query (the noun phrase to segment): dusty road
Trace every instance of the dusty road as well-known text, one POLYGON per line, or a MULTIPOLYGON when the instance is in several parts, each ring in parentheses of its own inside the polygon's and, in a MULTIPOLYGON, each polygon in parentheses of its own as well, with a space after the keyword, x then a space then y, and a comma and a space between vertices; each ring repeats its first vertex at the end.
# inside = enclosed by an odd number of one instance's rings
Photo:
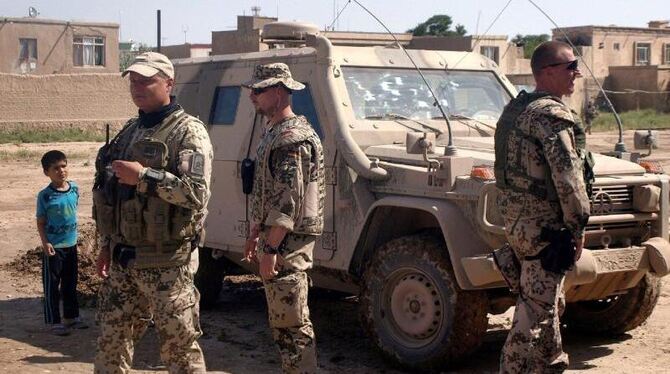
MULTIPOLYGON (((41 310, 41 282, 32 272, 13 273, 5 265, 39 244, 34 222, 35 194, 48 183, 42 172, 37 159, 19 161, 8 161, 0 163, 0 242, 0 371, 4 373, 46 373, 53 372, 88 373, 92 371, 97 327, 78 331, 67 337, 56 337, 45 332, 41 310)), ((209 370, 216 372, 245 373, 278 373, 278 356, 272 344, 266 320, 264 296, 258 280, 251 276, 229 277, 216 309, 202 312, 201 321, 205 334, 201 340, 209 370)), ((570 372, 586 370, 595 373, 657 373, 670 372, 670 285, 666 285, 654 312, 646 324, 617 339, 595 338, 572 335, 564 336, 565 347, 571 358, 570 372)), ((321 371, 325 373, 402 373, 376 353, 360 328, 357 319, 357 302, 353 297, 321 290, 313 290, 310 295, 310 305, 315 326, 321 371)), ((0 145, 0 153, 23 152, 27 149, 42 152, 56 147, 76 156, 70 159, 70 178, 80 183, 82 194, 79 212, 81 222, 90 222, 90 194, 96 143, 65 143, 47 145, 39 144, 22 146, 0 145)), ((503 343, 511 314, 510 310, 504 315, 492 316, 484 345, 474 356, 452 370, 459 373, 496 372, 499 350, 503 343)), ((162 372, 155 335, 151 332, 139 343, 135 358, 135 368, 141 371, 162 372)), ((600 134, 589 137, 590 148, 597 150, 609 150, 617 140, 615 134, 600 134)), ((665 149, 654 157, 661 161, 666 170, 670 170, 670 132, 665 132, 660 139, 665 149)), ((93 322, 94 309, 86 307, 81 311, 88 321, 93 322)))

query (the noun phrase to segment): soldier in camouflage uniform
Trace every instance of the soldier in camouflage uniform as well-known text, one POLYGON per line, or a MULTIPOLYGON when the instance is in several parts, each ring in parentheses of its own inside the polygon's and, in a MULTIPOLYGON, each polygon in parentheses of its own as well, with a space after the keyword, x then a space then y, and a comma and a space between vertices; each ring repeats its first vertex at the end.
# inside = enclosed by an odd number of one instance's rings
POLYGON ((199 323, 199 295, 193 283, 193 273, 189 263, 202 235, 207 203, 210 195, 209 187, 213 152, 206 127, 201 121, 185 113, 170 95, 174 82, 174 69, 168 57, 149 51, 138 56, 130 67, 122 73, 129 76, 131 97, 139 110, 139 116, 129 120, 117 136, 100 150, 96 162, 96 181, 93 192, 95 220, 101 239, 97 263, 98 273, 105 278, 100 290, 97 317, 100 327, 95 364, 95 373, 128 373, 132 365, 134 343, 142 334, 147 322, 139 319, 153 317, 161 345, 160 355, 170 373, 202 373, 206 372, 203 354, 196 340, 202 335, 199 323))
POLYGON ((596 119, 599 114, 598 110, 593 100, 589 100, 587 104, 583 114, 585 126, 586 133, 591 134, 592 122, 596 119))
POLYGON ((538 256, 549 243, 541 234, 542 230, 568 230, 575 244, 565 243, 570 252, 565 253, 571 263, 579 258, 583 247, 584 229, 589 217, 590 207, 584 177, 585 151, 576 136, 580 132, 575 115, 561 100, 562 96, 571 94, 574 90, 574 80, 580 76, 577 61, 569 45, 554 40, 539 45, 532 56, 531 65, 537 84, 536 92, 530 93, 523 92, 505 108, 496 130, 496 181, 501 190, 499 206, 504 219, 507 238, 521 264, 519 294, 512 326, 502 351, 500 366, 500 373, 538 373, 561 372, 568 367, 568 356, 563 352, 559 327, 559 317, 564 307, 563 284, 565 273, 546 270, 538 256))
POLYGON ((312 267, 315 238, 322 233, 325 186, 322 145, 318 136, 305 118, 294 114, 289 103, 289 96, 293 90, 302 90, 304 85, 292 79, 288 66, 282 63, 256 66, 252 81, 244 85, 251 89, 250 98, 258 113, 268 119, 257 153, 253 188, 252 217, 254 221, 245 248, 246 260, 260 262, 259 269, 264 284, 268 307, 269 321, 274 340, 281 354, 283 371, 287 373, 313 373, 317 371, 315 337, 307 303, 309 278, 304 271, 312 267))

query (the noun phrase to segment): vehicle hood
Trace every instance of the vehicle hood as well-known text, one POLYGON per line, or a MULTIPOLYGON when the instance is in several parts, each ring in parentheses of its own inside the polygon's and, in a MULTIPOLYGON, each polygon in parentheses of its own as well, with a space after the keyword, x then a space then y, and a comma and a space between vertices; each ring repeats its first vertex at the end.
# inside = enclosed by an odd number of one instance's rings
MULTIPOLYGON (((486 165, 493 166, 495 156, 493 149, 495 140, 491 137, 481 137, 479 138, 472 137, 468 138, 454 138, 454 144, 456 144, 458 149, 458 155, 462 157, 471 157, 474 161, 474 165, 486 165)), ((596 176, 631 175, 644 175, 645 169, 636 163, 612 157, 594 153, 595 166, 594 171, 596 176)), ((388 162, 421 166, 426 164, 422 155, 411 154, 407 154, 404 145, 392 144, 394 145, 380 145, 368 147, 365 152, 368 157, 372 157, 388 162)), ((429 154, 429 158, 434 158, 439 157, 444 154, 444 146, 437 146, 434 154, 429 154)))

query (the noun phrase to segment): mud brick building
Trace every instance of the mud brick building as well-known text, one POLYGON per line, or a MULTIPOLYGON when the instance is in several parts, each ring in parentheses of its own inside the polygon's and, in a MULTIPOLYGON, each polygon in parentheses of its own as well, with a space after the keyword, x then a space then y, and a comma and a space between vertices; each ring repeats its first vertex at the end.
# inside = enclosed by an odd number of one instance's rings
POLYGON ((118 72, 119 66, 118 37, 119 25, 114 23, 100 23, 65 21, 34 18, 14 18, 0 17, 0 73, 31 74, 86 73, 107 73, 118 72))

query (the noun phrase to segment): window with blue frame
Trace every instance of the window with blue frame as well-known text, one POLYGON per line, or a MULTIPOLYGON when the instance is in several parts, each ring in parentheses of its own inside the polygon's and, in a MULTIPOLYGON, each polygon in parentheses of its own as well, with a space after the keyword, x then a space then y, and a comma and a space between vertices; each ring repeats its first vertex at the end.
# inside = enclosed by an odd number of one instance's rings
POLYGON ((324 134, 320 124, 316 110, 313 101, 310 88, 307 84, 304 90, 294 90, 292 94, 291 105, 294 113, 305 116, 321 139, 324 139, 324 134))
POLYGON ((221 86, 216 88, 212 105, 212 109, 210 113, 210 118, 209 123, 213 125, 233 125, 235 120, 241 91, 241 86, 221 86))

